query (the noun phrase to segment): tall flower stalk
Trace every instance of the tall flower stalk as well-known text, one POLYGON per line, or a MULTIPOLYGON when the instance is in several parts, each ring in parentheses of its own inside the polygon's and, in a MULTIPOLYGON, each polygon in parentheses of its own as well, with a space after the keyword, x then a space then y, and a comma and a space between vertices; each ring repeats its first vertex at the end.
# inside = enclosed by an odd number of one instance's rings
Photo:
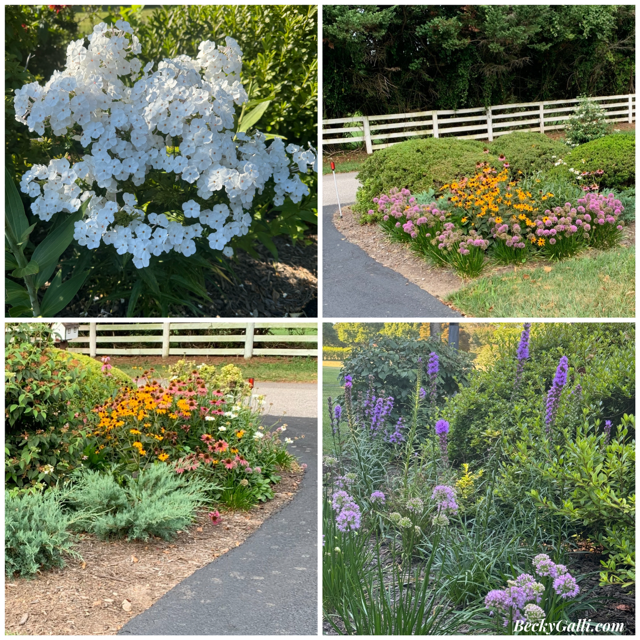
POLYGON ((427 372, 430 382, 430 403, 432 410, 435 406, 437 401, 437 378, 439 370, 439 357, 437 353, 431 351, 429 358, 427 368, 427 372))
POLYGON ((524 323, 524 327, 520 339, 516 355, 517 359, 517 367, 516 376, 514 384, 514 393, 519 385, 523 373, 526 360, 529 358, 530 331, 531 327, 531 323, 524 323))
POLYGON ((545 426, 547 437, 551 437, 551 430, 555 421, 562 391, 567 382, 568 368, 568 357, 562 356, 559 362, 553 382, 547 396, 545 422, 545 426))

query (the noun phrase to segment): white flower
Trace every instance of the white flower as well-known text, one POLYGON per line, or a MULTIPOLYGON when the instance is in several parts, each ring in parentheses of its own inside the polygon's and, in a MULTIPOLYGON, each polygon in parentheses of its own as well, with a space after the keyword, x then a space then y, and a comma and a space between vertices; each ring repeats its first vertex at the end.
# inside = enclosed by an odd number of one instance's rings
POLYGON ((264 435, 262 432, 258 431, 254 434, 253 438, 257 440, 260 439, 261 439, 265 436, 264 435))
POLYGON ((286 439, 285 437, 285 443, 290 444, 292 444, 294 442, 293 439, 287 437, 286 439))
POLYGON ((222 431, 223 432, 227 430, 226 427, 222 426, 221 425, 218 429, 218 431, 222 431))
POLYGON ((206 416, 205 419, 207 421, 214 421, 215 419, 215 417, 211 416, 206 416))
POLYGON ((97 24, 89 36, 67 45, 67 68, 53 74, 46 84, 30 83, 15 91, 14 106, 17 120, 42 136, 48 123, 56 137, 80 128, 78 140, 86 152, 73 166, 67 159, 51 160, 48 166, 34 165, 24 175, 19 188, 33 199, 32 212, 46 222, 57 212, 74 213, 91 197, 81 224, 76 223, 74 237, 80 245, 96 249, 102 241, 113 246, 120 255, 131 254, 136 268, 148 267, 151 258, 173 250, 189 257, 196 252, 196 239, 205 236, 210 247, 232 258, 231 240, 246 235, 251 225, 255 194, 273 188, 273 204, 280 206, 288 196, 294 203, 310 192, 297 173, 317 170, 317 155, 313 148, 305 149, 276 139, 267 142, 263 133, 236 133, 236 110, 249 99, 241 82, 242 52, 232 37, 218 46, 208 41, 200 43, 195 59, 183 54, 155 65, 149 62, 144 68, 137 56, 143 48, 127 21, 118 20, 115 25, 97 24), (182 214, 168 211, 171 223, 164 214, 135 210, 135 195, 126 191, 130 179, 134 186, 143 186, 150 169, 174 173, 177 181, 196 186, 198 199, 225 198, 229 204, 217 203, 212 210, 201 211, 199 201, 190 200, 182 205, 182 214), (108 201, 110 216, 97 217, 108 201), (199 218, 199 225, 186 224, 189 218, 199 218), (156 235, 159 226, 167 230, 167 236, 156 235), (106 196, 96 196, 95 187, 106 196))

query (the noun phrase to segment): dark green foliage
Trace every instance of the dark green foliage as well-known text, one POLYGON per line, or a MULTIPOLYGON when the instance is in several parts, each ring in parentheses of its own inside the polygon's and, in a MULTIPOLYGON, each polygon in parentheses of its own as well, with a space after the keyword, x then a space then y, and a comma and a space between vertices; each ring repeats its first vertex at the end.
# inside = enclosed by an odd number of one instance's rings
POLYGON ((567 148, 565 144, 552 140, 543 134, 532 132, 514 132, 497 138, 489 146, 490 152, 495 156, 504 155, 513 172, 522 171, 523 174, 527 175, 537 171, 550 169, 566 152, 567 148))
POLYGON ((23 576, 35 575, 39 570, 64 566, 65 555, 78 555, 73 549, 73 537, 67 530, 70 524, 70 517, 62 509, 60 496, 56 491, 38 492, 19 492, 15 491, 5 493, 5 571, 8 578, 16 574, 23 576))
POLYGON ((530 354, 519 386, 514 390, 518 336, 509 335, 497 341, 497 358, 482 371, 478 370, 469 378, 469 385, 449 399, 442 413, 450 423, 449 454, 454 463, 484 461, 502 440, 513 443, 525 432, 544 428, 545 403, 560 357, 566 355, 569 359, 569 380, 563 392, 556 424, 560 427, 575 427, 576 411, 588 410, 590 420, 611 420, 616 426, 624 414, 633 412, 635 401, 635 331, 632 324, 538 324, 532 328, 530 354), (579 382, 583 390, 578 407, 574 407, 571 392, 579 382))
POLYGON ((92 408, 114 394, 123 385, 132 385, 130 378, 113 367, 110 378, 101 373, 101 364, 85 356, 78 356, 52 347, 50 327, 42 323, 21 323, 7 325, 5 357, 5 405, 7 414, 5 448, 5 474, 7 487, 23 487, 40 483, 55 484, 80 464, 79 460, 88 444, 87 436, 93 417, 92 408))
POLYGON ((114 476, 93 471, 85 471, 79 478, 78 484, 71 493, 70 502, 83 517, 77 521, 76 527, 104 539, 125 537, 129 540, 146 540, 152 535, 167 540, 174 538, 177 532, 185 528, 194 521, 197 509, 205 503, 206 499, 203 483, 192 477, 187 481, 167 465, 158 463, 140 471, 136 477, 125 477, 121 486, 114 476))
POLYGON ((633 5, 433 5, 327 5, 323 12, 323 112, 325 118, 347 117, 357 111, 365 115, 462 108, 558 99, 574 98, 578 95, 618 95, 634 92, 635 13, 633 5))
POLYGON ((7 168, 14 180, 18 180, 31 164, 38 163, 47 164, 49 159, 65 152, 63 147, 46 138, 36 141, 39 136, 16 121, 13 105, 14 91, 27 83, 49 78, 55 70, 61 70, 65 65, 67 44, 76 37, 77 28, 72 7, 67 6, 57 11, 46 5, 17 5, 5 5, 5 131, 7 168))
MULTIPOLYGON (((407 188, 413 193, 425 192, 431 189, 439 189, 445 184, 460 177, 474 175, 478 163, 483 162, 496 163, 498 158, 483 152, 487 145, 478 141, 449 138, 429 138, 404 142, 376 152, 366 160, 358 176, 362 186, 357 193, 357 203, 354 208, 362 215, 366 215, 370 209, 377 210, 372 199, 394 188, 407 188)), ((367 215, 368 220, 374 218, 367 215)))
POLYGON ((428 388, 429 382, 426 373, 426 366, 431 352, 436 352, 439 357, 438 394, 440 401, 447 395, 455 393, 466 384, 471 368, 471 359, 469 354, 455 349, 448 344, 435 339, 415 340, 404 338, 391 338, 379 335, 365 345, 353 345, 350 353, 344 361, 341 371, 341 377, 349 373, 353 378, 353 394, 356 398, 359 392, 366 393, 371 383, 377 396, 383 394, 394 398, 394 416, 408 418, 412 409, 413 393, 415 389, 417 368, 423 366, 423 387, 428 388), (371 382, 369 376, 374 376, 371 382))
POLYGON ((554 168, 550 173, 569 178, 569 167, 582 171, 595 171, 600 169, 604 171, 600 183, 601 189, 622 189, 635 186, 635 134, 625 133, 620 133, 606 136, 579 146, 563 157, 565 164, 554 168))
POLYGON ((250 99, 273 99, 258 126, 263 131, 284 136, 288 142, 316 144, 317 104, 317 7, 312 5, 201 5, 186 6, 165 6, 154 10, 148 21, 139 23, 139 35, 143 48, 141 60, 158 62, 165 58, 185 54, 193 57, 197 56, 199 43, 208 39, 219 45, 227 35, 237 40, 243 52, 243 81, 248 90, 251 83, 250 99))

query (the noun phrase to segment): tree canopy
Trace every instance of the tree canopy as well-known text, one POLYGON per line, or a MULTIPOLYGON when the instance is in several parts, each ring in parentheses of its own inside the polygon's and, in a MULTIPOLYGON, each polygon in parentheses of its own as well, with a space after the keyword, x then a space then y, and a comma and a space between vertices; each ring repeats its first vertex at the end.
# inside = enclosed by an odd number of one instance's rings
POLYGON ((618 95, 635 91, 635 5, 395 5, 324 5, 323 12, 324 118, 345 117, 358 112, 369 115, 436 109, 455 109, 535 101, 574 98, 580 95, 618 95))

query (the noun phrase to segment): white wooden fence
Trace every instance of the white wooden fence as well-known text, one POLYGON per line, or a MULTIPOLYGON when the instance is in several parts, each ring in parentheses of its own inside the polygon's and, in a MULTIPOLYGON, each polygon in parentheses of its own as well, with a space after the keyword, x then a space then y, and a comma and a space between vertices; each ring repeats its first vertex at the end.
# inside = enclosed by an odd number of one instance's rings
MULTIPOLYGON (((430 111, 412 113, 323 120, 322 140, 323 146, 359 142, 364 142, 368 155, 375 150, 391 146, 411 137, 439 137, 452 136, 467 139, 485 139, 492 141, 495 137, 517 131, 545 132, 564 128, 566 120, 572 117, 579 103, 578 99, 563 100, 450 110, 430 111), (336 128, 332 125, 343 125, 336 128)), ((608 122, 635 122, 635 94, 622 95, 589 98, 603 106, 608 122)))
POLYGON ((190 355, 200 356, 243 355, 247 359, 256 356, 318 356, 317 323, 275 323, 271 322, 235 323, 202 322, 198 323, 172 322, 165 321, 160 323, 127 323, 117 324, 92 322, 80 325, 78 332, 86 334, 69 341, 69 351, 93 356, 100 355, 128 356, 135 355, 160 355, 164 357, 190 355), (290 329, 300 329, 315 330, 315 334, 255 335, 255 328, 290 329), (310 343, 310 348, 269 348, 268 343, 310 343), (206 329, 235 329, 235 333, 228 335, 203 335, 206 329), (216 343, 240 343, 244 343, 243 347, 210 346, 216 343), (98 335, 104 332, 133 332, 137 335, 98 335), (126 343, 143 344, 147 343, 158 346, 127 348, 126 343), (181 330, 199 331, 203 333, 195 335, 180 335, 181 330), (202 343, 203 347, 181 347, 182 343, 202 343))

